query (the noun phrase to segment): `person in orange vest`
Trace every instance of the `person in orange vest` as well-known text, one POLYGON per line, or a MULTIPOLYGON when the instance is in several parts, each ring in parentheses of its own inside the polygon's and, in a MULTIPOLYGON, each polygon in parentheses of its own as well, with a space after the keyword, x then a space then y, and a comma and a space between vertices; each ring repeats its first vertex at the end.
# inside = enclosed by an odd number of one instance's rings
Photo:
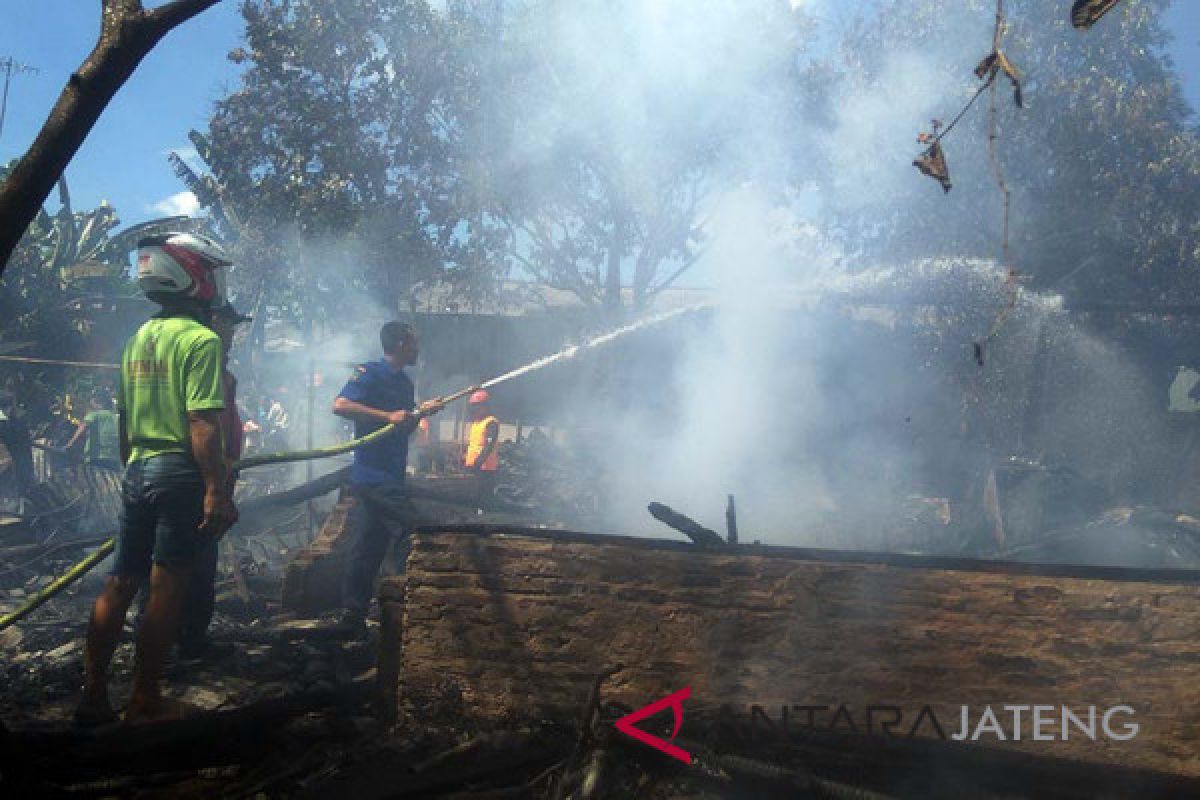
POLYGON ((482 389, 475 392, 469 397, 468 404, 470 423, 467 430, 467 438, 463 464, 467 471, 477 477, 477 489, 480 496, 490 495, 494 485, 499 463, 498 453, 499 419, 491 413, 489 406, 490 398, 488 391, 482 389))
POLYGON ((418 474, 434 474, 434 465, 431 423, 429 417, 423 417, 418 424, 414 438, 414 443, 416 447, 416 469, 418 474))

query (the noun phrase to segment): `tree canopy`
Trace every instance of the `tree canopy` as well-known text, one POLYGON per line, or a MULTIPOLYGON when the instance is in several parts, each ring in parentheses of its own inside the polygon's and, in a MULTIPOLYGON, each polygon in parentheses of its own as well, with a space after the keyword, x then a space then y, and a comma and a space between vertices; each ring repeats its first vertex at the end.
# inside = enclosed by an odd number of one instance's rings
POLYGON ((376 0, 351 7, 327 0, 245 3, 246 43, 230 56, 248 67, 240 86, 218 103, 206 136, 206 161, 248 227, 316 239, 352 241, 364 260, 358 279, 369 291, 400 301, 415 286, 441 281, 469 300, 495 295, 499 279, 514 273, 573 293, 586 305, 620 311, 623 284, 633 287, 627 303, 639 309, 687 271, 701 253, 705 198, 748 176, 730 167, 753 145, 755 130, 781 126, 797 105, 785 94, 798 79, 795 54, 810 26, 786 0, 763 0, 752 15, 736 4, 705 0, 704 12, 721 18, 689 31, 684 26, 696 3, 668 2, 646 37, 633 30, 640 4, 582 3, 546 0, 524 3, 450 3, 438 11, 421 0, 376 0), (716 63, 720 35, 738 39, 716 63), (746 95, 740 89, 757 79, 762 90, 746 95), (761 46, 764 58, 745 58, 761 46))
POLYGON ((140 0, 104 0, 101 4, 99 35, 94 49, 67 81, 46 122, 25 154, 9 169, 0 185, 0 277, 4 272, 10 257, 73 157, 108 104, 145 57, 169 32, 221 0, 175 0, 147 9, 140 0))
MULTIPOLYGON (((1012 197, 1012 265, 1033 287, 1060 291, 1076 302, 1156 302, 1200 299, 1195 265, 1200 257, 1200 142, 1164 48, 1168 35, 1161 18, 1169 0, 1133 0, 1120 6, 1084 34, 1073 30, 1059 3, 1047 0, 1008 3, 1003 50, 1023 76, 1024 109, 1002 96, 998 106, 997 151, 1012 197)), ((846 247, 855 259, 876 263, 932 256, 1001 258, 1002 200, 988 162, 987 114, 982 100, 942 143, 955 188, 947 195, 915 173, 883 202, 848 203, 832 209, 846 247)), ((877 13, 851 28, 832 67, 844 92, 865 84, 884 85, 917 77, 943 83, 937 116, 947 123, 978 85, 970 58, 948 63, 946 40, 977 42, 979 58, 990 50, 992 0, 919 0, 915 3, 890 0, 877 13)), ((837 163, 829 164, 822 184, 839 199, 837 163)))
POLYGON ((245 43, 229 56, 247 67, 237 88, 218 102, 206 134, 192 136, 212 176, 187 176, 204 205, 221 208, 227 235, 244 240, 241 254, 245 282, 270 284, 277 302, 304 290, 307 302, 319 305, 324 289, 349 288, 381 300, 393 308, 408 308, 416 286, 432 282, 448 282, 465 306, 492 290, 507 266, 501 235, 463 186, 460 170, 462 128, 460 122, 473 76, 461 53, 472 24, 470 16, 436 12, 425 3, 406 0, 374 0, 353 4, 315 0, 270 3, 253 0, 241 6, 246 25, 245 43), (326 263, 311 263, 315 252, 329 255, 326 263))
MULTIPOLYGON (((989 154, 986 100, 980 101, 941 142, 955 187, 946 195, 908 166, 932 117, 946 124, 980 86, 972 70, 992 47, 994 0, 889 0, 868 6, 857 22, 820 34, 801 6, 790 2, 535 0, 433 4, 422 0, 248 0, 245 43, 230 56, 247 67, 240 85, 219 101, 199 149, 213 174, 197 193, 211 207, 219 197, 258 244, 244 277, 255 284, 346 286, 409 308, 418 287, 442 284, 464 309, 496 295, 504 278, 520 275, 575 294, 584 304, 612 312, 646 307, 658 292, 680 280, 705 252, 707 216, 715 198, 749 181, 766 189, 785 207, 799 196, 814 198, 807 215, 853 269, 928 257, 1001 258, 1002 204, 989 154), (282 246, 290 240, 351 254, 352 264, 301 264, 309 250, 282 246)), ((1195 262, 1200 255, 1200 146, 1176 77, 1164 53, 1163 0, 1129 0, 1084 33, 1074 31, 1058 0, 1009 1, 1001 40, 1003 64, 1022 83, 1023 109, 1000 90, 994 150, 1012 195, 1011 262, 1027 283, 1085 300, 1157 301, 1196 296, 1195 262)))
MULTIPOLYGON (((12 270, 0 286, 0 317, 6 321, 0 333, 0 354, 34 355, 39 357, 78 358, 85 356, 85 339, 98 318, 126 299, 140 297, 128 273, 128 258, 139 238, 166 230, 193 229, 204 223, 181 217, 162 218, 120 229, 120 220, 115 209, 103 202, 97 209, 75 210, 66 179, 58 180, 58 211, 40 210, 11 257, 12 270)), ((0 167, 0 181, 7 176, 9 169, 0 167)))

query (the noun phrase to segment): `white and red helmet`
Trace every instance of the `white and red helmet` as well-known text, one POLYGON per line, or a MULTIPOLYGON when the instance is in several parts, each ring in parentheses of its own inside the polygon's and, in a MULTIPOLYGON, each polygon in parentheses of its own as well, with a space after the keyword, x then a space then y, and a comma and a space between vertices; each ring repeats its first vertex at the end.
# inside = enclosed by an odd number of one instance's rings
POLYGON ((148 298, 156 302, 187 299, 215 307, 226 303, 225 276, 223 269, 232 263, 222 248, 212 239, 192 233, 167 233, 141 239, 138 243, 137 271, 139 287, 148 298))

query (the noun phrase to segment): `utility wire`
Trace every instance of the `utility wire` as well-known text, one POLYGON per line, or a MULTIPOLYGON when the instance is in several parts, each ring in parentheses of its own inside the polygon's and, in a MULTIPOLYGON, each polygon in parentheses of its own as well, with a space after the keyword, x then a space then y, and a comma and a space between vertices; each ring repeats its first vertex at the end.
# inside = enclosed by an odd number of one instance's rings
POLYGON ((41 358, 0 355, 0 362, 7 362, 41 364, 56 366, 75 367, 111 370, 119 370, 120 366, 115 364, 92 362, 84 362, 41 358))

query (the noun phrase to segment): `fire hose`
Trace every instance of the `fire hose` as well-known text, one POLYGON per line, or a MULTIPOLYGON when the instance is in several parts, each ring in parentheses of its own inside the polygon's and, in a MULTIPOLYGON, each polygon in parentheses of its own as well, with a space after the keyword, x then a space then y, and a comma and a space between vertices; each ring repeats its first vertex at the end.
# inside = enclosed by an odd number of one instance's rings
MULTIPOLYGON (((436 413, 449 404, 479 389, 487 389, 548 366, 575 358, 579 353, 605 345, 623 336, 682 315, 704 310, 707 306, 700 305, 676 309, 638 321, 572 346, 479 384, 430 401, 419 407, 413 414, 419 419, 436 413)), ((108 540, 86 558, 36 593, 19 608, 0 617, 0 631, 6 629, 31 613, 84 575, 107 557, 115 548, 116 536, 108 540)), ((234 463, 231 468, 237 470, 273 464, 298 462, 336 456, 376 442, 396 433, 399 426, 389 424, 365 436, 341 444, 303 451, 288 451, 247 457, 234 463)))
MULTIPOLYGON (((84 559, 30 597, 22 606, 0 617, 0 632, 27 616, 86 574, 113 552, 117 541, 115 536, 106 541, 84 559)), ((232 465, 232 469, 239 470, 273 464, 298 462, 340 455, 381 440, 397 433, 400 428, 394 424, 389 424, 365 436, 339 444, 305 451, 289 451, 251 456, 241 459, 232 465)), ((471 387, 424 404, 414 415, 418 418, 432 415, 450 403, 474 391, 478 387, 471 387)))

